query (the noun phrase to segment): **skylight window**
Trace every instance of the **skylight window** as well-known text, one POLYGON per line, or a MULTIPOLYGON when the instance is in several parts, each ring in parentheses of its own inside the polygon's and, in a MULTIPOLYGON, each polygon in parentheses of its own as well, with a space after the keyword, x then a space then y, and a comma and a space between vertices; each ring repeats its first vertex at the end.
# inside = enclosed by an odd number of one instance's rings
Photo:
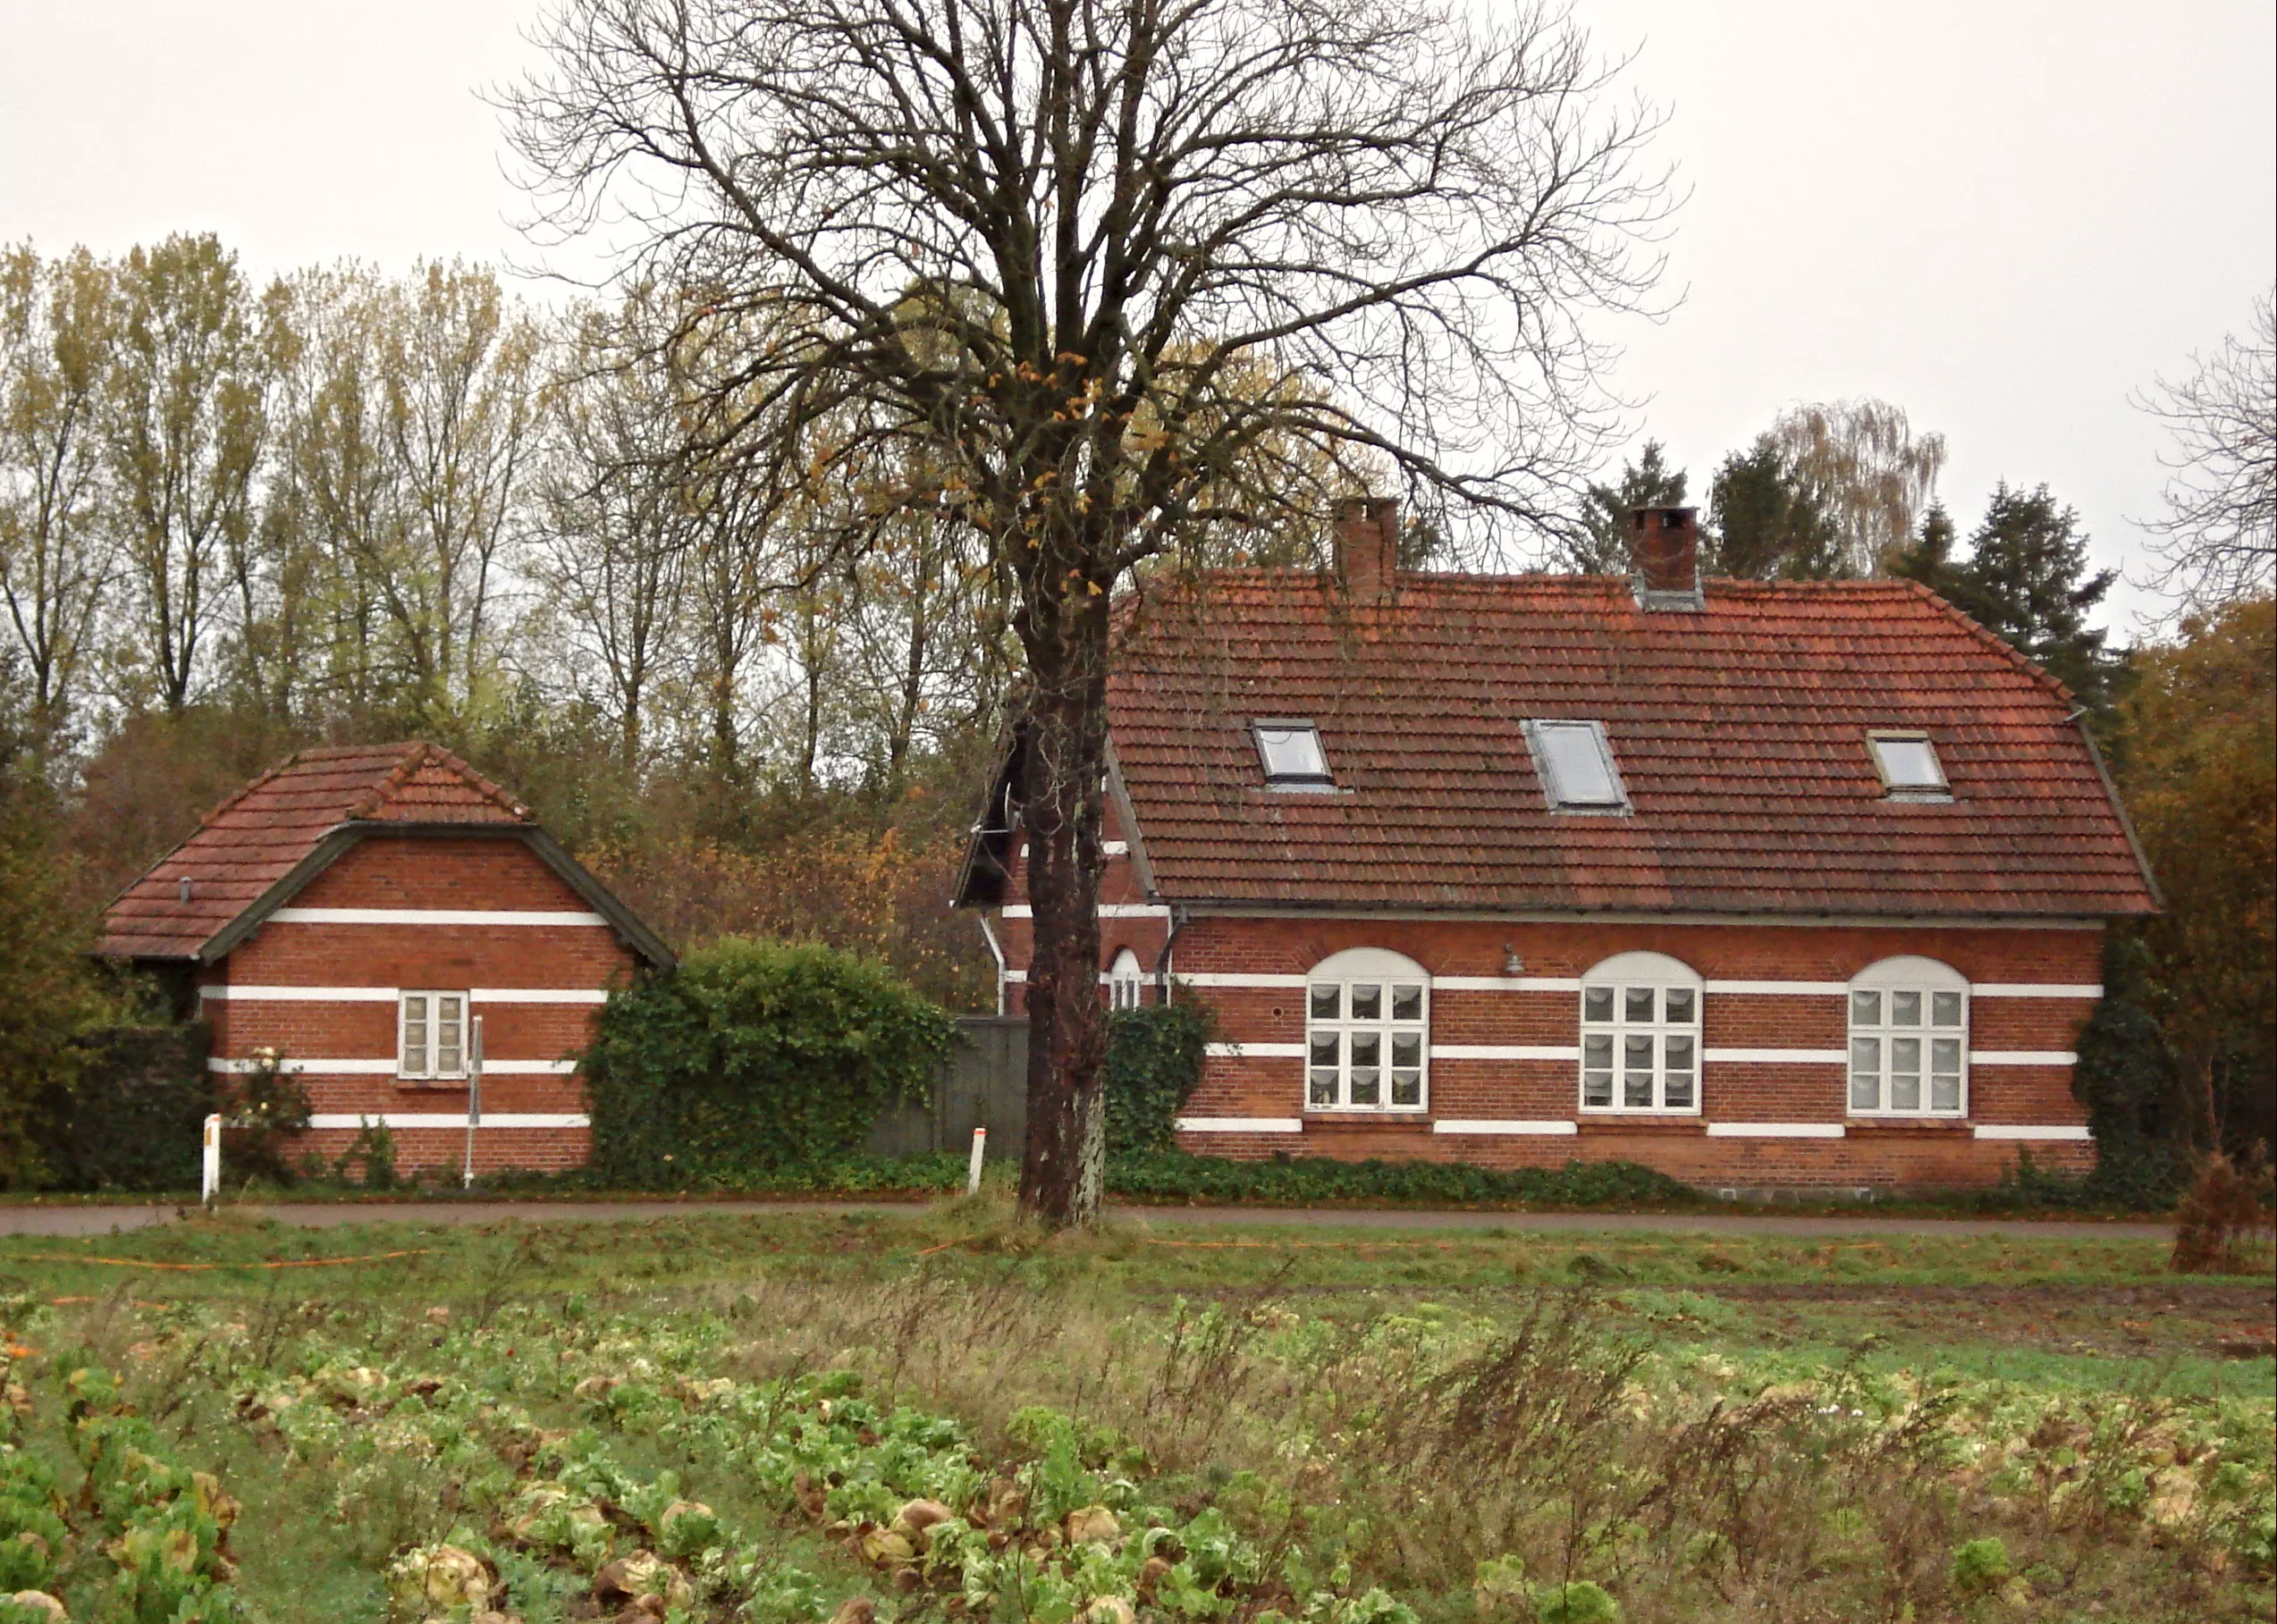
POLYGON ((1526 733, 1548 803, 1555 811, 1626 811, 1629 804, 1602 725, 1593 720, 1530 721, 1526 733))
POLYGON ((1868 734, 1868 749, 1889 797, 1895 799, 1927 800, 1950 800, 1950 789, 1931 740, 1922 732, 1876 731, 1868 734))
POLYGON ((1311 721, 1260 719, 1252 726, 1268 787, 1278 788, 1333 788, 1333 779, 1317 729, 1311 721))

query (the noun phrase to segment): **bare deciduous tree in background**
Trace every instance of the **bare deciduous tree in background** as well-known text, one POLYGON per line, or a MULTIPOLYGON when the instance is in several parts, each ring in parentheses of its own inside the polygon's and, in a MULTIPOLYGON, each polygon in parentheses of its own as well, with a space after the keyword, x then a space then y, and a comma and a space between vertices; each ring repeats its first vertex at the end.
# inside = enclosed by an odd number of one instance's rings
POLYGON ((2277 297, 2265 292, 2256 302, 2249 332, 2228 335, 2213 357, 2196 360, 2194 373, 2178 384, 2162 381, 2138 404, 2163 420, 2175 436, 2163 517, 2147 523, 2161 565, 2146 584, 2197 610, 2269 591, 2277 584, 2277 297))
POLYGON ((1650 114, 1606 105, 1609 78, 1563 12, 1529 5, 1491 28, 1434 0, 569 0, 543 31, 552 66, 514 94, 517 137, 556 229, 578 231, 605 216, 638 232, 628 269, 658 284, 705 289, 721 309, 760 317, 772 341, 747 357, 700 433, 761 465, 785 496, 892 442, 926 443, 944 500, 988 543, 1025 664, 1015 732, 1035 947, 1027 993, 1033 1034, 1022 1206, 1048 1223, 1087 1222, 1098 1212, 1103 1162, 1097 913, 1111 595, 1133 568, 1208 527, 1315 519, 1371 465, 1470 511, 1556 524, 1585 464, 1598 354, 1577 323, 1590 307, 1632 303, 1657 268, 1635 253, 1665 195, 1636 165, 1650 114), (1237 391, 1230 380, 1247 363, 1287 383, 1237 391))
POLYGON ((1781 413, 1768 435, 1800 491, 1834 527, 1840 572, 1862 577, 1883 573, 1890 559, 1913 541, 1919 519, 1932 503, 1946 454, 1944 436, 1934 432, 1916 436, 1902 408, 1879 400, 1865 399, 1797 406, 1781 413))

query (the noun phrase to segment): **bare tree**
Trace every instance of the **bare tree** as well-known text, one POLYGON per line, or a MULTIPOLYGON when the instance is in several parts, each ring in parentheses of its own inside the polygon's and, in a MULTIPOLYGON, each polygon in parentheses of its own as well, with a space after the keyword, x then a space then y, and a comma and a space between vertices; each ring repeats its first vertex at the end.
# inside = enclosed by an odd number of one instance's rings
POLYGON ((105 585, 113 571, 113 551, 100 513, 105 441, 99 418, 115 333, 114 285, 110 268, 81 249, 46 264, 27 245, 0 255, 0 586, 30 679, 34 746, 44 758, 65 730, 82 662, 89 653, 105 585))
POLYGON ((1579 324, 1592 307, 1634 304, 1658 268, 1636 245, 1663 217, 1665 189, 1637 164, 1654 115, 1607 103, 1611 77, 1562 11, 1524 4, 1490 26, 1447 0, 565 0, 544 31, 552 65, 514 93, 517 137, 555 230, 630 226, 632 274, 692 289, 770 333, 718 391, 698 433, 752 460, 787 495, 890 442, 926 442, 943 500, 986 541, 1025 664, 1014 740, 1033 928, 1025 1209, 1049 1223, 1089 1222, 1099 1209, 1103 1162, 1097 908, 1112 596, 1134 568, 1211 528, 1314 521, 1372 465, 1471 514, 1557 526, 1595 442, 1598 351, 1579 324), (1286 382, 1272 390, 1232 387, 1245 362, 1286 382))
POLYGON ((535 485, 539 539, 534 571, 569 626, 578 653, 599 667, 618 728, 622 764, 636 772, 642 763, 645 711, 679 641, 685 578, 699 519, 680 477, 679 383, 666 353, 641 340, 655 316, 638 293, 616 312, 583 311, 564 347, 562 374, 549 391, 548 457, 535 485))
POLYGON ((2150 396, 2136 402, 2167 423, 2176 440, 2175 453, 2161 459, 2169 471, 2163 517, 2144 526, 2158 538, 2154 549, 2160 564, 2146 585, 2192 609, 2211 608, 2240 597, 2266 593, 2277 584, 2277 295, 2264 293, 2256 303, 2252 328, 2243 338, 2232 332, 2212 358, 2194 360, 2196 371, 2179 384, 2158 380, 2150 396))
POLYGON ((1836 567, 1843 573, 1863 576, 1883 573, 1891 559, 1912 542, 1919 519, 1932 503, 1947 451, 1941 433, 1914 434, 1903 409, 1883 400, 1865 399, 1797 406, 1781 413, 1768 435, 1798 490, 1834 527, 1839 552, 1836 567))

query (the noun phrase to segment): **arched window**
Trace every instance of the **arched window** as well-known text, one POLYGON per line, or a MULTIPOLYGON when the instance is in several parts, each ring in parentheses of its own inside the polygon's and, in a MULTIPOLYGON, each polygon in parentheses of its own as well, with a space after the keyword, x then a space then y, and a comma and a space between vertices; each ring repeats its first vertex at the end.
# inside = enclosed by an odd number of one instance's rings
POLYGON ((1313 1110, 1422 1111, 1428 1099, 1429 976, 1416 963, 1387 949, 1355 948, 1335 954, 1311 970, 1307 987, 1307 1107, 1313 1110))
POLYGON ((1581 1108, 1586 1112, 1699 1114, 1702 978, 1677 959, 1654 953, 1629 952, 1602 961, 1583 977, 1581 997, 1581 1108))
POLYGON ((1969 982, 1960 972, 1939 962, 1917 955, 1881 960, 1860 972, 1849 985, 1849 1109, 1853 1115, 1964 1116, 1967 1108, 1969 982))
POLYGON ((1115 957, 1109 973, 1110 1004, 1114 1009, 1134 1009, 1141 1006, 1144 976, 1140 960, 1132 949, 1125 947, 1115 957))

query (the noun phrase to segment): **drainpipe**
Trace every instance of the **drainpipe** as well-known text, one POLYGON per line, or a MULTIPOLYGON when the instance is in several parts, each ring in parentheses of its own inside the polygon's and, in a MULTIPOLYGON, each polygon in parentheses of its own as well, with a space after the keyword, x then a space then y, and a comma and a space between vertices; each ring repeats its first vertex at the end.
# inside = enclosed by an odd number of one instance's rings
POLYGON ((996 1014, 999 1018, 1007 1014, 1007 964, 1004 953, 985 910, 975 910, 975 915, 996 965, 996 1014))
POLYGON ((1172 978, 1172 955, 1176 940, 1190 921, 1191 914, 1185 905, 1173 904, 1171 909, 1171 926, 1157 961, 1156 976, 1160 1003, 1166 1006, 1171 1002, 1172 978))

